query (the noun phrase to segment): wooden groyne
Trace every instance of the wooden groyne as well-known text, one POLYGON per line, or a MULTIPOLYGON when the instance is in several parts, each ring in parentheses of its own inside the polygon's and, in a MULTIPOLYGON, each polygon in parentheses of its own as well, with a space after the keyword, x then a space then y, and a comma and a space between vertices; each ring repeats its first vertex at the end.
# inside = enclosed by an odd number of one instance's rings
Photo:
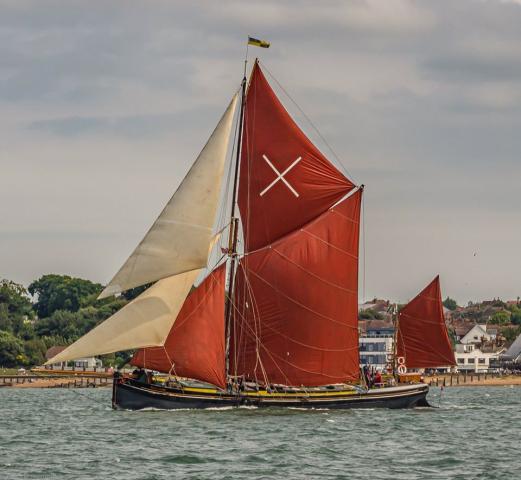
POLYGON ((0 387, 35 388, 94 388, 112 386, 112 378, 105 376, 107 375, 97 376, 90 374, 88 375, 76 375, 72 376, 56 375, 0 375, 0 387))
POLYGON ((30 370, 31 373, 37 375, 43 375, 47 376, 51 375, 70 376, 83 376, 106 377, 113 377, 113 368, 98 368, 76 367, 72 367, 63 368, 43 367, 35 367, 30 370))

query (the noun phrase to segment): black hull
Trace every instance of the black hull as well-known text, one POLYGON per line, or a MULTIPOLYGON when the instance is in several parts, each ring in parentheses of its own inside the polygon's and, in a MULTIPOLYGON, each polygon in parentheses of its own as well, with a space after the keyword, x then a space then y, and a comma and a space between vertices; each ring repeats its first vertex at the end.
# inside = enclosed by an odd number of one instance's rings
POLYGON ((247 406, 263 408, 269 407, 286 408, 305 408, 309 409, 318 408, 336 409, 385 408, 395 409, 412 408, 422 406, 430 406, 426 399, 429 387, 424 384, 411 385, 370 390, 364 393, 340 392, 332 395, 327 393, 312 396, 289 394, 259 394, 251 393, 229 394, 222 392, 194 388, 189 391, 185 391, 153 385, 147 385, 125 379, 114 379, 112 408, 129 410, 154 409, 168 410, 183 409, 200 409, 247 406))

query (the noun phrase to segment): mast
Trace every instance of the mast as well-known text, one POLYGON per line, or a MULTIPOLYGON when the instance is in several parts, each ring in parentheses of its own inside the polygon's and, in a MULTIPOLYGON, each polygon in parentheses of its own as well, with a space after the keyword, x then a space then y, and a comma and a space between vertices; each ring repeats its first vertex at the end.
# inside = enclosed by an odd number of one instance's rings
POLYGON ((398 365, 397 358, 397 350, 398 334, 399 324, 398 305, 395 303, 392 308, 392 319, 394 328, 393 337, 393 342, 392 363, 393 375, 397 383, 399 378, 397 370, 398 365))
POLYGON ((237 255, 238 229, 238 219, 235 215, 237 195, 239 168, 241 151, 243 127, 243 123, 246 89, 246 75, 248 46, 244 63, 244 69, 243 78, 241 84, 241 101, 239 115, 239 129, 238 133, 236 154, 233 185, 231 209, 230 231, 229 238, 228 255, 230 258, 230 265, 228 281, 228 293, 226 301, 225 314, 225 373, 227 378, 229 374, 229 359, 230 347, 231 325, 233 309, 232 298, 234 287, 235 272, 237 255))

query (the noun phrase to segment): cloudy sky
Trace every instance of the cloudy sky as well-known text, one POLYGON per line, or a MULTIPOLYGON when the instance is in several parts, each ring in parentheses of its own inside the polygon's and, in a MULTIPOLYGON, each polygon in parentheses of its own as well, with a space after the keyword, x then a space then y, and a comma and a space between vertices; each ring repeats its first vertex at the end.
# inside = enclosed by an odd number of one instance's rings
MULTIPOLYGON (((216 2, 146 1, 0 0, 0 276, 26 284, 44 273, 65 273, 106 283, 135 246, 173 192, 207 138, 240 81, 246 35, 270 39, 271 49, 254 51, 317 126, 356 182, 365 184, 365 293, 367 299, 375 295, 406 301, 439 272, 444 291, 461 302, 495 297, 514 298, 521 294, 521 2, 501 0, 413 1, 399 0, 216 2)), ((296 117, 327 154, 328 150, 305 121, 296 117)), ((298 112, 287 98, 281 97, 291 111, 298 112)))

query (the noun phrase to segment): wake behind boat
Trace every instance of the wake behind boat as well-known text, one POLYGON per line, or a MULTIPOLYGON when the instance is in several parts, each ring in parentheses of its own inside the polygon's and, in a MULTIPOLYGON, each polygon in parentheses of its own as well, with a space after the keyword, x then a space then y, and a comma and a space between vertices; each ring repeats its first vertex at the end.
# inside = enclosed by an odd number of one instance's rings
MULTIPOLYGON (((320 408, 407 408, 426 405, 427 384, 398 385, 392 380, 372 386, 360 371, 358 345, 358 265, 360 215, 363 190, 332 164, 301 130, 280 101, 256 60, 248 82, 244 75, 239 94, 235 94, 215 130, 170 201, 135 250, 101 294, 101 298, 153 282, 153 286, 47 363, 126 350, 136 350, 130 363, 146 373, 140 378, 115 374, 112 406, 127 409, 160 408, 165 409, 237 406, 320 408), (154 383, 147 371, 165 372, 172 380, 164 384, 154 383), (181 377, 203 382, 208 386, 182 384, 181 377)), ((408 363, 415 368, 447 364, 447 338, 438 281, 435 292, 430 286, 415 299, 407 320, 397 322, 400 356, 390 358, 389 373, 402 373, 408 363), (416 345, 428 332, 431 349, 427 361, 416 345)))

